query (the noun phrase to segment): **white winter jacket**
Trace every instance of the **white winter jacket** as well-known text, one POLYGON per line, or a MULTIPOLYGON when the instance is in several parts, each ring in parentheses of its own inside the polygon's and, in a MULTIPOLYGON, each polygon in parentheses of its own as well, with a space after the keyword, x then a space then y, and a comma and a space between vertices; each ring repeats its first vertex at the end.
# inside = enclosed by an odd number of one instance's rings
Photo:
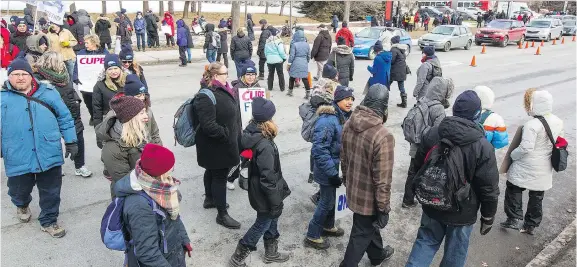
MULTIPOLYGON (((552 170, 551 157, 553 145, 548 137, 544 127, 538 119, 533 118, 523 125, 522 138, 520 145, 511 152, 512 163, 507 174, 509 182, 519 187, 534 191, 544 191, 552 188, 552 170)), ((532 96, 531 105, 529 115, 534 116, 540 115, 544 117, 550 126, 553 137, 556 140, 558 136, 563 136, 563 121, 559 118, 551 113, 553 102, 552 95, 546 91, 535 91, 532 96)))

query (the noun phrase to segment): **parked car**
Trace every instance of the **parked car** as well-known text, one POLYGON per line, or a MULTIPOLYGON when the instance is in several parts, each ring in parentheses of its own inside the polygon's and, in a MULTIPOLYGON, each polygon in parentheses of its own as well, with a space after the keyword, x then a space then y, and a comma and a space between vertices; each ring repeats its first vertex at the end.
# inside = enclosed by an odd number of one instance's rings
POLYGON ((470 18, 470 19, 475 20, 477 19, 477 16, 479 16, 483 14, 483 11, 479 9, 476 7, 465 7, 463 8, 459 8, 458 11, 461 16, 463 16, 463 19, 466 20, 470 18))
POLYGON ((484 43, 489 43, 499 45, 502 47, 505 47, 511 42, 523 43, 526 33, 526 29, 522 21, 512 20, 507 20, 500 19, 492 21, 485 27, 478 30, 475 35, 475 45, 481 45, 484 43))
POLYGON ((465 11, 456 11, 462 18, 464 21, 469 20, 476 20, 477 16, 478 15, 472 15, 468 13, 465 11))
POLYGON ((353 49, 353 53, 355 57, 360 57, 365 58, 374 59, 375 55, 373 51, 373 47, 377 40, 383 41, 385 34, 392 34, 392 36, 400 36, 400 43, 408 45, 408 49, 406 52, 407 56, 410 53, 412 44, 411 38, 405 30, 393 27, 369 27, 363 29, 355 34, 354 41, 355 45, 353 49))
POLYGON ((544 40, 548 42, 552 39, 556 39, 559 40, 563 34, 563 25, 560 19, 545 18, 543 19, 535 19, 530 22, 527 27, 526 39, 530 40, 531 39, 536 40, 544 40))
POLYGON ((563 21, 569 20, 569 21, 573 20, 573 21, 577 20, 577 16, 573 15, 563 15, 561 19, 563 21))
POLYGON ((571 35, 575 36, 576 35, 577 27, 576 25, 577 21, 575 20, 564 20, 563 23, 563 35, 571 35))
POLYGON ((418 39, 418 46, 422 49, 426 46, 433 46, 437 49, 441 49, 446 52, 450 51, 451 48, 462 47, 467 50, 470 49, 473 42, 473 36, 467 27, 459 25, 442 25, 434 28, 432 32, 424 35, 418 39))
POLYGON ((433 18, 438 17, 443 15, 443 13, 437 9, 438 8, 427 6, 420 8, 419 11, 418 10, 419 14, 424 14, 424 13, 428 14, 430 18, 433 18))
POLYGON ((440 11, 444 14, 448 13, 451 14, 455 12, 454 10, 449 7, 445 6, 437 6, 436 9, 440 11))

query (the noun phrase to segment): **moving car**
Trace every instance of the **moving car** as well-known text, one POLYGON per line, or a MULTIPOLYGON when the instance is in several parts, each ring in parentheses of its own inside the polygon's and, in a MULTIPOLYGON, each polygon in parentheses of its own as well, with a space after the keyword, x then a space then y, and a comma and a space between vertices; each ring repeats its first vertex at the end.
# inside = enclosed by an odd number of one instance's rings
POLYGON ((567 20, 563 21, 563 35, 571 35, 575 36, 576 35, 577 27, 576 25, 577 21, 575 20, 567 20))
POLYGON ((434 28, 432 32, 424 35, 418 40, 418 46, 422 49, 426 46, 433 46, 437 49, 441 49, 446 52, 450 51, 451 48, 458 47, 462 47, 467 50, 470 49, 473 42, 473 36, 467 27, 459 25, 441 25, 434 28))
POLYGON ((559 40, 563 34, 563 25, 560 19, 544 18, 546 19, 535 19, 531 21, 527 24, 527 28, 526 39, 540 40, 544 40, 548 42, 552 39, 556 39, 559 40))
POLYGON ((498 19, 492 21, 484 28, 479 29, 475 35, 475 45, 481 45, 484 43, 488 43, 500 45, 501 47, 505 47, 511 42, 523 43, 526 33, 526 29, 522 21, 498 19))
POLYGON ((411 38, 405 30, 393 27, 369 27, 363 29, 355 34, 354 41, 355 45, 353 49, 353 53, 355 57, 360 57, 365 58, 374 59, 375 55, 373 47, 377 40, 383 41, 383 40, 388 33, 392 36, 400 36, 400 44, 405 44, 408 46, 408 50, 406 52, 407 56, 410 53, 412 44, 411 38))

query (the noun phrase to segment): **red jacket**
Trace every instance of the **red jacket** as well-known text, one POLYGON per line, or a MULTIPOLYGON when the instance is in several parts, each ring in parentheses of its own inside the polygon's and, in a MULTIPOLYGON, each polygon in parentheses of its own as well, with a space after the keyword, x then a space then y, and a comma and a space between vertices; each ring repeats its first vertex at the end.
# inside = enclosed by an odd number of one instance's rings
POLYGON ((171 32, 173 37, 175 35, 174 22, 172 15, 168 12, 165 12, 164 14, 164 18, 162 22, 164 23, 164 22, 171 27, 171 32))
POLYGON ((0 29, 1 37, 3 40, 3 46, 0 50, 0 67, 6 69, 15 58, 16 58, 20 51, 16 45, 14 45, 10 44, 10 33, 7 28, 2 28, 0 29), (10 47, 12 47, 12 51, 10 54, 10 47))
POLYGON ((341 36, 345 39, 346 43, 346 45, 350 47, 354 47, 354 36, 351 31, 347 28, 342 27, 337 33, 335 37, 335 40, 339 40, 337 39, 341 36))

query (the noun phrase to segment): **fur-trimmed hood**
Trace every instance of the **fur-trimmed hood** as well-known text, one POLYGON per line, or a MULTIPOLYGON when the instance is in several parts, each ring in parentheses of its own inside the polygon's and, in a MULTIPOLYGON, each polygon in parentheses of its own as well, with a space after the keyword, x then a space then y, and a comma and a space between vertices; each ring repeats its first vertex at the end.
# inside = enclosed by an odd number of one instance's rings
POLYGON ((336 115, 336 113, 337 113, 335 108, 332 104, 330 105, 322 105, 318 107, 317 111, 316 111, 318 115, 325 114, 336 115))
POLYGON ((334 46, 333 50, 335 53, 340 54, 346 55, 348 54, 352 54, 352 48, 346 45, 339 45, 335 47, 334 46))
POLYGON ((402 44, 398 43, 396 44, 392 44, 391 48, 394 48, 395 47, 401 50, 408 50, 408 46, 406 44, 402 44))

